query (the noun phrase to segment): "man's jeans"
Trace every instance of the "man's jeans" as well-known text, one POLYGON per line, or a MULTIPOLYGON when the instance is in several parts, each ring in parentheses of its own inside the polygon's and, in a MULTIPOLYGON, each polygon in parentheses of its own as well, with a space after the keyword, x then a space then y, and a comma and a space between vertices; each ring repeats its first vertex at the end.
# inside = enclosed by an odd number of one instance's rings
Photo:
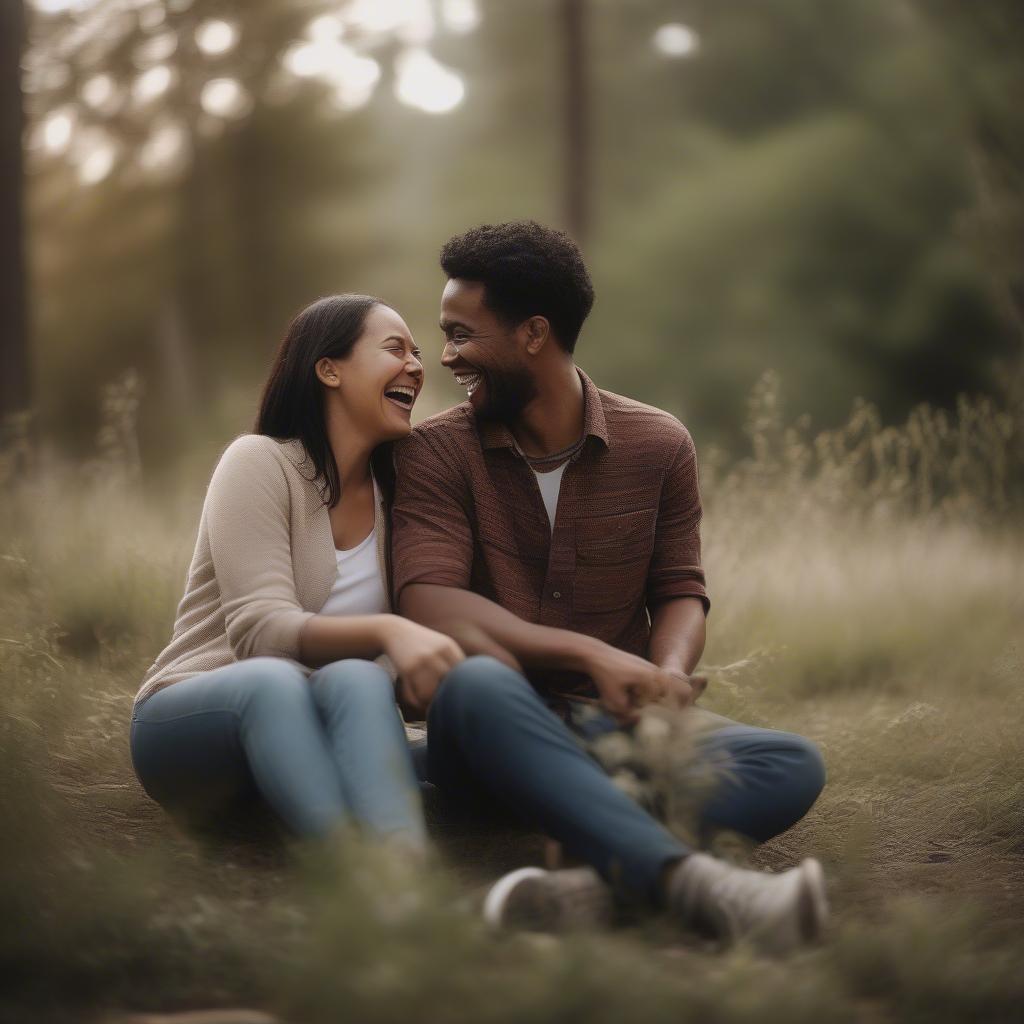
POLYGON ((353 658, 329 664, 306 676, 297 666, 282 659, 258 656, 166 686, 136 706, 131 727, 131 752, 136 773, 149 795, 172 811, 211 814, 235 800, 258 792, 294 835, 320 838, 354 822, 373 838, 392 838, 419 849, 426 843, 420 795, 389 675, 378 664, 353 658))
MULTIPOLYGON (((472 656, 445 676, 428 714, 428 738, 413 750, 418 776, 470 805, 497 801, 517 817, 538 826, 631 897, 656 903, 659 898, 660 880, 666 865, 692 851, 614 784, 596 761, 584 751, 576 735, 544 702, 523 676, 492 658, 472 656)), ((788 829, 810 809, 825 784, 825 768, 816 745, 795 734, 748 727, 701 710, 707 726, 697 735, 698 756, 721 766, 716 787, 701 809, 702 825, 733 830, 762 842, 788 829)), ((614 720, 602 714, 583 728, 593 733, 617 729, 614 720)))

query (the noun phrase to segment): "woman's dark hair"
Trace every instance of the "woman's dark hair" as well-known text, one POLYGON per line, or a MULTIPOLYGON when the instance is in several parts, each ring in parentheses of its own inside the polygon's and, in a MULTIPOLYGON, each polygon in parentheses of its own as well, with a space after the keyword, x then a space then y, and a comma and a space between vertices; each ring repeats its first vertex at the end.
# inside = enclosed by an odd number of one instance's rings
MULTIPOLYGON (((327 507, 334 507, 340 498, 340 488, 335 459, 326 431, 324 408, 324 389, 315 372, 316 364, 323 358, 346 359, 363 332, 368 314, 376 306, 384 304, 379 298, 358 294, 342 294, 322 298, 305 308, 292 320, 280 345, 262 395, 254 432, 281 440, 299 439, 310 459, 327 507)), ((393 476, 389 443, 375 449, 371 460, 375 476, 389 498, 393 476)))

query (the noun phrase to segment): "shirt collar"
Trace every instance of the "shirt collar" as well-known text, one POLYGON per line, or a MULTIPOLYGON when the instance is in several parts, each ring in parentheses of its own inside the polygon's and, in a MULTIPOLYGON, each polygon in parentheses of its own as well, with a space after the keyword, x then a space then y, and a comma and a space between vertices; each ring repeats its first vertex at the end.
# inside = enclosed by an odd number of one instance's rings
MULTIPOLYGON (((608 448, 610 444, 604 410, 599 390, 589 377, 580 368, 576 367, 583 388, 584 406, 584 435, 598 438, 608 448)), ((516 449, 515 438, 506 424, 496 421, 477 421, 482 449, 507 448, 516 449)))

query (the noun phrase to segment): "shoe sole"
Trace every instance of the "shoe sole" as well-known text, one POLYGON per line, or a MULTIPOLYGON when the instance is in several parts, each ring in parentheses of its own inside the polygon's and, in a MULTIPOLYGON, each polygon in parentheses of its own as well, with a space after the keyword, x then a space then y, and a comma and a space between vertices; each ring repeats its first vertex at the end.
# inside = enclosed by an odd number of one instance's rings
POLYGON ((505 906, 513 890, 526 880, 544 878, 549 872, 537 867, 525 867, 508 873, 496 882, 489 891, 485 899, 483 909, 483 916, 486 923, 492 928, 499 929, 503 927, 505 906))
POLYGON ((801 885, 798 910, 800 934, 803 942, 810 944, 820 939, 828 919, 829 910, 826 894, 824 875, 820 862, 812 857, 801 862, 801 885))

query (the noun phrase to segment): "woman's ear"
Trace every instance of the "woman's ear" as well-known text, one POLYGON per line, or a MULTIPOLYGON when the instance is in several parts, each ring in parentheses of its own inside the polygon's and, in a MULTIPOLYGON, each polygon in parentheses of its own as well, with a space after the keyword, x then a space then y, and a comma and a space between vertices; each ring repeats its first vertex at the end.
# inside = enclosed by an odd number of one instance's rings
POLYGON ((329 387, 338 387, 340 384, 340 379, 335 361, 327 357, 323 357, 315 365, 315 373, 320 382, 329 387))

